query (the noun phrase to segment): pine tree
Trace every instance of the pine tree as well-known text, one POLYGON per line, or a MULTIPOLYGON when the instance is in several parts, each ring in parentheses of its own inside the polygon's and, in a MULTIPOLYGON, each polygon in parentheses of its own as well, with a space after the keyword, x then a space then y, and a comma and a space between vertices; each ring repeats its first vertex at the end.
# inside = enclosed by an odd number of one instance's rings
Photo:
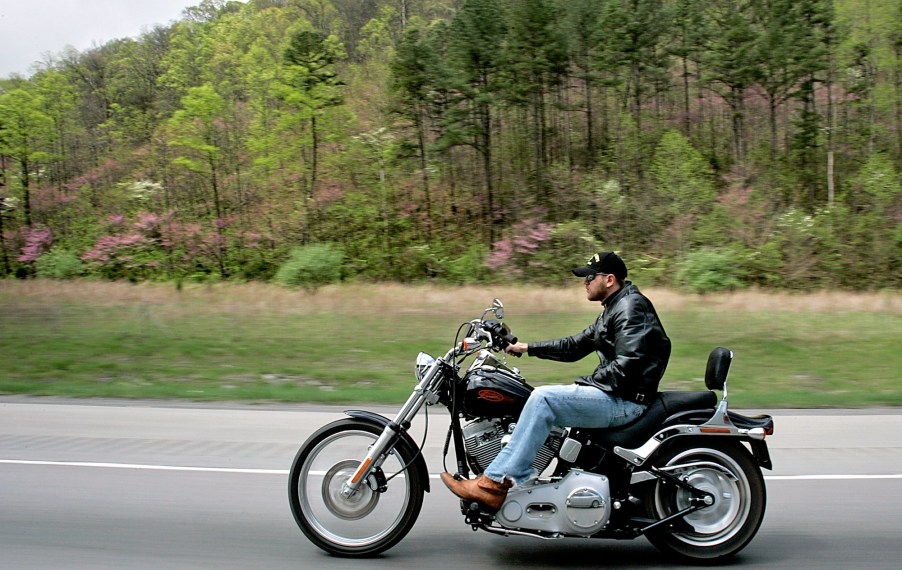
POLYGON ((484 197, 482 215, 486 241, 491 244, 496 240, 498 220, 495 213, 496 203, 493 162, 494 109, 503 85, 504 54, 502 49, 507 33, 505 15, 495 0, 468 0, 454 18, 449 33, 450 80, 458 100, 449 105, 443 124, 443 131, 439 141, 441 149, 463 144, 471 145, 482 158, 484 197))
POLYGON ((553 5, 547 0, 524 0, 514 3, 509 13, 510 27, 506 45, 507 56, 505 90, 507 100, 528 110, 530 129, 527 134, 532 144, 532 176, 533 186, 542 198, 541 205, 549 210, 551 218, 555 217, 555 206, 546 177, 548 159, 547 92, 561 84, 566 71, 567 55, 565 44, 556 27, 556 12, 553 5))

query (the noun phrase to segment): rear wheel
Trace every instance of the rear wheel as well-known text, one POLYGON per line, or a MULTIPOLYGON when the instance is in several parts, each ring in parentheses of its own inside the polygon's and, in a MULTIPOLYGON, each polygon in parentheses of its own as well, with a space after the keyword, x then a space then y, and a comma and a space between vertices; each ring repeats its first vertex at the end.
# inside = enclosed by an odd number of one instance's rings
MULTIPOLYGON (((393 546, 407 534, 415 522, 422 506, 424 485, 418 469, 408 468, 387 483, 387 490, 378 491, 379 477, 371 476, 371 482, 363 482, 351 496, 345 497, 342 492, 344 485, 354 474, 370 448, 383 431, 383 427, 356 419, 343 419, 323 427, 309 438, 300 449, 292 465, 289 477, 289 496, 292 513, 301 530, 315 545, 332 554, 351 557, 373 556, 393 546)), ((415 458, 415 451, 404 445, 399 445, 386 457, 377 474, 387 478, 403 470, 415 458)))
MULTIPOLYGON (((747 450, 737 442, 701 442, 697 440, 674 445, 654 461, 656 466, 667 471, 693 486, 712 495, 714 503, 687 515, 682 520, 690 526, 690 530, 677 526, 678 532, 659 531, 648 533, 647 538, 660 550, 694 561, 712 561, 732 556, 744 548, 755 535, 763 519, 766 502, 766 490, 760 468, 747 450)), ((648 490, 645 499, 648 515, 661 520, 690 507, 690 492, 671 484, 664 484, 659 481, 648 490)))

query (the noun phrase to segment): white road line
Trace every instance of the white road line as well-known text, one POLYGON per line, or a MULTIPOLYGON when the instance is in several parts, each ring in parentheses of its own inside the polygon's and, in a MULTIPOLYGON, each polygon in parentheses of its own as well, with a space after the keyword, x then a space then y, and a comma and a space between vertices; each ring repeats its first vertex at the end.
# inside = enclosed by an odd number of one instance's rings
POLYGON ((808 481, 827 480, 856 480, 879 479, 902 479, 902 474, 882 474, 870 475, 866 474, 854 475, 848 475, 836 474, 834 475, 799 475, 777 476, 765 476, 765 480, 770 481, 781 481, 804 480, 808 481))
POLYGON ((89 462, 51 461, 18 460, 0 459, 0 464, 77 467, 120 469, 145 470, 199 472, 231 473, 246 474, 268 474, 287 475, 289 470, 263 469, 253 469, 209 467, 175 466, 159 465, 89 462))
MULTIPOLYGON (((89 462, 52 461, 0 459, 0 464, 74 467, 120 469, 169 471, 225 473, 238 474, 288 475, 289 471, 285 469, 262 469, 182 466, 139 464, 89 462)), ((863 474, 859 475, 845 474, 814 474, 812 475, 789 475, 765 476, 765 481, 804 481, 835 480, 902 479, 902 474, 879 474, 873 475, 863 474)), ((438 479, 440 474, 430 474, 430 479, 438 479)), ((322 472, 313 474, 326 474, 322 472)))

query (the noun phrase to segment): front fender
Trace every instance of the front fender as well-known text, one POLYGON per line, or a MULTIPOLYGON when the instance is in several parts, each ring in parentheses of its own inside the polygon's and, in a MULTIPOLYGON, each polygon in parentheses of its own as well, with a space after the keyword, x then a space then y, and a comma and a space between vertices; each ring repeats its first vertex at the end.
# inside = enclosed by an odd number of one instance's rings
MULTIPOLYGON (((403 431, 396 427, 392 429, 399 435, 399 445, 407 447, 415 456, 413 468, 417 469, 424 484, 424 491, 430 492, 430 486, 428 469, 424 458, 418 446, 406 431, 403 431)), ((376 413, 363 410, 346 410, 345 414, 355 419, 370 423, 383 429, 391 425, 392 421, 385 417, 376 413)))

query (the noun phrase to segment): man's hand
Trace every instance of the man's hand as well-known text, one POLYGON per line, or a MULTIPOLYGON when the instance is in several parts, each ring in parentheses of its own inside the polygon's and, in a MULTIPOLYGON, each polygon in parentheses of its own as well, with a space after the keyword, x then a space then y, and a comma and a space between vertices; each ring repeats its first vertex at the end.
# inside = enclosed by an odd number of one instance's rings
POLYGON ((512 354, 518 354, 516 355, 524 354, 528 352, 528 343, 518 342, 516 343, 510 344, 505 348, 505 352, 512 354))

